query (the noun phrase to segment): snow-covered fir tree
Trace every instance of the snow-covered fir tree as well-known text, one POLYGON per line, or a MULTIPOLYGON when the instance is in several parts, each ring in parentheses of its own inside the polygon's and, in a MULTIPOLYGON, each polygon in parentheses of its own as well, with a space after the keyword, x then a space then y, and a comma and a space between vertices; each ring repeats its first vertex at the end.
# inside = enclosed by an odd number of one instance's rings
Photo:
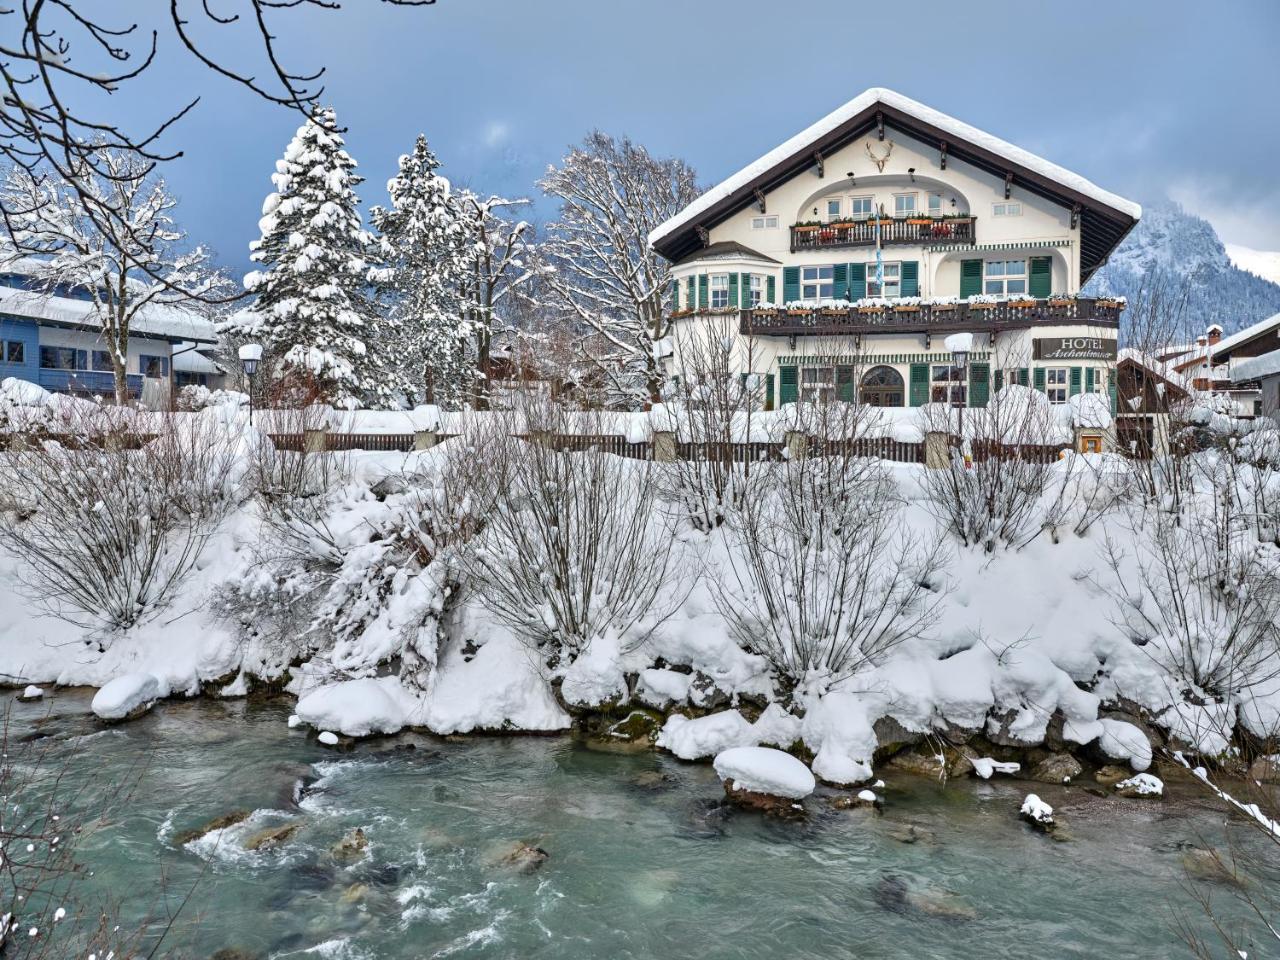
POLYGON ((357 164, 347 152, 332 108, 318 108, 289 143, 272 179, 276 190, 264 200, 260 239, 251 244, 252 258, 264 267, 245 276, 245 288, 258 296, 253 310, 239 314, 227 325, 226 333, 258 339, 279 360, 286 373, 302 374, 326 396, 336 399, 386 390, 377 366, 371 362, 368 347, 374 313, 367 282, 370 234, 363 229, 354 188, 363 180, 355 172, 357 164))
POLYGON ((395 364, 391 373, 406 393, 432 403, 457 406, 469 392, 473 366, 469 353, 470 327, 461 302, 461 284, 468 267, 467 236, 448 180, 438 173, 439 163, 423 135, 419 135, 412 152, 399 159, 399 172, 387 184, 391 207, 373 207, 370 219, 380 233, 379 250, 382 263, 370 271, 370 278, 388 299, 388 311, 379 324, 378 341, 385 346, 386 364, 395 364))

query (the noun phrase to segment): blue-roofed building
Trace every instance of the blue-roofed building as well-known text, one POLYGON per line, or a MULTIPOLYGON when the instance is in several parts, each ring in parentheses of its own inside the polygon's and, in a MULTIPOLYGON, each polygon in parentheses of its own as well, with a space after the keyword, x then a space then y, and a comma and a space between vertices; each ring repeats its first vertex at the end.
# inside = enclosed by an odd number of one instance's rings
MULTIPOLYGON (((0 380, 12 377, 35 383, 47 390, 110 397, 114 395, 114 374, 93 301, 87 290, 71 288, 47 289, 32 280, 21 261, 0 265, 0 380)), ((127 348, 127 377, 130 397, 171 396, 175 382, 175 353, 184 350, 193 352, 216 345, 217 338, 211 321, 198 313, 172 305, 156 303, 144 307, 134 319, 127 348)), ((190 366, 190 357, 178 365, 190 366)))

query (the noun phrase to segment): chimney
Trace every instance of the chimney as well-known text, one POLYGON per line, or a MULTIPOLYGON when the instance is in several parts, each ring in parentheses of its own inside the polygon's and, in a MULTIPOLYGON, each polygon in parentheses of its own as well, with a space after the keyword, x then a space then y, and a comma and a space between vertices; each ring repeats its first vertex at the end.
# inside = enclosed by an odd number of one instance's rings
POLYGON ((1206 335, 1199 335, 1196 340, 1196 345, 1199 347, 1204 347, 1209 342, 1206 335))
POLYGON ((1216 345, 1222 338, 1222 327, 1214 323, 1208 327, 1206 331, 1207 341, 1209 345, 1216 345))

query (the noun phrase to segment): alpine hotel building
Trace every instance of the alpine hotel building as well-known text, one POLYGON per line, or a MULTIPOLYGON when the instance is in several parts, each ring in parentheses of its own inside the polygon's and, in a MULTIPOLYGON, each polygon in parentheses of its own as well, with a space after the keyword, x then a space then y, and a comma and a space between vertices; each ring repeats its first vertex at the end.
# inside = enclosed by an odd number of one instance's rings
POLYGON ((798 400, 844 399, 897 408, 939 402, 982 407, 1005 383, 1021 383, 1043 392, 1055 404, 1083 391, 1111 392, 1114 413, 1114 375, 1122 302, 1079 297, 1079 290, 1139 219, 1141 208, 1060 167, 890 90, 874 87, 704 194, 649 235, 653 248, 675 265, 668 303, 674 320, 667 372, 682 375, 682 343, 714 323, 736 330, 743 374, 760 386, 767 410, 798 400), (944 343, 948 334, 964 331, 975 335, 969 365, 957 369, 944 343))

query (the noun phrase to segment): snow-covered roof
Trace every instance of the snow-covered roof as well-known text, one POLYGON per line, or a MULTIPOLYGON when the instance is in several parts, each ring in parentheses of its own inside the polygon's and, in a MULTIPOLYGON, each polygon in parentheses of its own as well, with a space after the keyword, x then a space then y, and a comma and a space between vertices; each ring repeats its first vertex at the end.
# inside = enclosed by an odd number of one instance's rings
POLYGON ((174 370, 192 373, 217 375, 225 372, 215 361, 194 349, 195 343, 187 342, 175 345, 172 361, 174 370))
MULTIPOLYGON (((71 298, 44 292, 0 285, 0 314, 44 322, 55 325, 97 330, 102 327, 91 301, 71 298)), ((141 308, 131 324, 131 334, 135 336, 212 343, 218 342, 212 323, 199 314, 168 304, 151 303, 141 308)))
POLYGON ((999 158, 1011 165, 1050 181, 1099 205, 1135 221, 1142 217, 1140 205, 1101 188, 1085 178, 979 129, 889 89, 876 87, 862 93, 706 192, 650 233, 648 242, 655 247, 681 229, 688 227, 718 204, 725 201, 760 177, 811 149, 813 144, 877 105, 897 111, 918 122, 941 131, 947 136, 949 145, 959 141, 999 158))
POLYGON ((1135 348, 1127 347, 1119 349, 1117 363, 1127 360, 1141 366, 1189 394, 1194 394, 1196 390, 1191 381, 1176 369, 1173 364, 1161 361, 1135 348))
POLYGON ((1231 381, 1235 383, 1267 377, 1280 374, 1280 347, 1278 349, 1262 355, 1238 361, 1231 369, 1231 381))
POLYGON ((1219 359, 1219 354, 1227 354, 1233 349, 1261 335, 1271 332, 1280 337, 1280 313, 1277 313, 1220 340, 1213 348, 1212 352, 1215 359, 1219 359))

